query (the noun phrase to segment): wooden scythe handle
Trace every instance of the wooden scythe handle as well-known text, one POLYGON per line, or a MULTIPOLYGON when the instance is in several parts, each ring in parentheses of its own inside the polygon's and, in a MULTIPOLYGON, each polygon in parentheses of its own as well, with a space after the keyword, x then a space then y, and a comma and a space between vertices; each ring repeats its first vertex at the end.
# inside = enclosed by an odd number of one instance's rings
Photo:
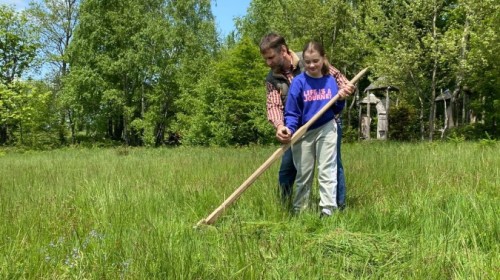
MULTIPOLYGON (((245 181, 218 207, 209 215, 205 218, 199 221, 196 226, 197 227, 203 224, 213 224, 226 208, 233 204, 254 181, 278 159, 282 156, 287 149, 301 138, 312 124, 338 100, 339 95, 335 95, 328 103, 305 124, 296 131, 293 135, 290 143, 283 144, 245 181)), ((367 72, 368 68, 365 68, 356 75, 350 82, 354 84, 367 72)))

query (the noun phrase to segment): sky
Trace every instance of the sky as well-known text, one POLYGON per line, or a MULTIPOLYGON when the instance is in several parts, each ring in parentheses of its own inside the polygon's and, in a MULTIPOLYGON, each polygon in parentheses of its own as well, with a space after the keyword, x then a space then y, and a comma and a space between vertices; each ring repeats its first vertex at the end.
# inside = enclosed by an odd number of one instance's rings
MULTIPOLYGON (((234 18, 242 16, 246 14, 246 11, 249 6, 251 0, 212 0, 212 11, 216 19, 217 29, 223 37, 229 33, 234 30, 234 18)), ((5 4, 14 6, 18 11, 27 7, 30 0, 0 0, 0 4, 5 4)))
POLYGON ((236 17, 240 17, 245 15, 248 8, 251 0, 212 0, 212 11, 216 19, 217 29, 223 37, 231 32, 234 28, 234 23, 233 19, 236 17))

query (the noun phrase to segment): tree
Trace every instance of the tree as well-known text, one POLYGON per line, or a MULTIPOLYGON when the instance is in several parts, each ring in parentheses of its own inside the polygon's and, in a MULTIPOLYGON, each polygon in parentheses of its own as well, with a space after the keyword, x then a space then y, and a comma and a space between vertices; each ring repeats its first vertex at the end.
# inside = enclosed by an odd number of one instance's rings
POLYGON ((131 145, 152 144, 161 144, 168 129, 169 122, 175 115, 175 101, 181 91, 189 90, 202 72, 200 66, 215 48, 215 28, 209 0, 197 1, 163 1, 157 0, 141 1, 135 0, 102 2, 95 0, 89 0, 82 3, 79 23, 73 40, 70 45, 71 74, 66 78, 67 90, 71 92, 73 105, 78 106, 79 121, 91 132, 102 137, 124 142, 131 145))
POLYGON ((258 49, 249 38, 244 37, 232 48, 223 50, 218 58, 208 66, 209 72, 202 78, 193 92, 179 99, 178 104, 182 111, 178 116, 178 126, 183 139, 183 143, 201 145, 247 145, 253 143, 268 143, 272 141, 273 132, 266 119, 265 106, 266 95, 263 80, 268 70, 262 60, 258 49))
MULTIPOLYGON (((498 1, 478 1, 461 0, 460 4, 466 17, 463 24, 464 28, 462 39, 464 37, 462 61, 458 64, 463 74, 463 81, 457 93, 462 94, 462 103, 466 104, 467 99, 470 99, 470 108, 462 108, 462 123, 472 122, 483 126, 480 130, 481 136, 485 138, 484 131, 488 132, 492 136, 499 137, 498 123, 500 119, 500 74, 500 68, 497 62, 500 58, 500 19, 497 12, 500 8, 498 1)), ((458 100, 460 95, 455 98, 458 100)))
POLYGON ((169 17, 170 30, 171 34, 172 44, 170 71, 169 76, 164 77, 164 81, 170 81, 174 79, 175 83, 169 82, 169 88, 165 89, 164 98, 159 116, 167 116, 168 118, 162 117, 157 125, 156 134, 156 145, 158 145, 170 135, 177 135, 180 131, 176 131, 175 120, 177 115, 182 113, 182 108, 179 108, 179 104, 184 103, 178 101, 185 98, 190 99, 190 96, 195 94, 200 81, 209 76, 212 71, 208 67, 214 59, 217 59, 217 55, 220 45, 217 39, 217 35, 214 17, 211 11, 211 0, 187 0, 185 1, 167 1, 167 7, 166 12, 169 17))
POLYGON ((53 136, 55 135, 53 127, 57 122, 51 109, 50 102, 51 95, 49 89, 41 82, 29 81, 27 82, 15 81, 8 87, 4 85, 0 85, 0 106, 5 109, 0 111, 0 125, 4 126, 9 128, 9 142, 21 145, 32 147, 52 146, 54 142, 53 136))
MULTIPOLYGON (((7 86, 2 91, 0 98, 0 111, 6 112, 10 112, 15 109, 11 105, 16 103, 12 100, 16 98, 19 93, 13 84, 28 69, 36 54, 38 45, 36 42, 36 34, 32 25, 24 14, 17 13, 11 8, 4 5, 0 5, 0 84, 7 86)), ((0 144, 4 144, 8 142, 10 137, 12 136, 11 131, 15 129, 16 122, 7 121, 5 118, 0 123, 0 144)))
POLYGON ((15 78, 20 78, 23 73, 28 69, 36 54, 38 45, 36 42, 36 35, 33 24, 29 22, 27 17, 23 14, 15 12, 12 8, 0 4, 0 83, 7 85, 13 82, 15 78))
POLYGON ((75 141, 73 117, 74 112, 69 104, 65 103, 64 92, 62 89, 62 79, 69 73, 69 59, 67 53, 68 47, 72 39, 75 27, 78 21, 79 0, 45 0, 41 2, 30 2, 30 8, 28 11, 40 34, 40 40, 42 60, 49 70, 51 89, 53 93, 53 106, 54 110, 59 116, 59 123, 58 127, 59 133, 59 139, 61 143, 65 143, 65 127, 67 122, 70 127, 72 142, 75 141))

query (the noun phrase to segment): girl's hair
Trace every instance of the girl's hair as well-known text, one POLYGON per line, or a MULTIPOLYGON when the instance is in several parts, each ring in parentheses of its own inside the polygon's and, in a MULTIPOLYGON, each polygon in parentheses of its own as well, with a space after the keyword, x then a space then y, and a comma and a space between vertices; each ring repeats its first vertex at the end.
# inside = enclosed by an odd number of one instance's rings
POLYGON ((306 52, 308 52, 317 51, 323 59, 323 64, 321 70, 321 71, 323 75, 327 75, 330 73, 329 69, 330 65, 326 56, 325 51, 325 50, 322 44, 316 41, 312 40, 313 41, 310 41, 304 46, 303 51, 303 57, 305 57, 306 52))

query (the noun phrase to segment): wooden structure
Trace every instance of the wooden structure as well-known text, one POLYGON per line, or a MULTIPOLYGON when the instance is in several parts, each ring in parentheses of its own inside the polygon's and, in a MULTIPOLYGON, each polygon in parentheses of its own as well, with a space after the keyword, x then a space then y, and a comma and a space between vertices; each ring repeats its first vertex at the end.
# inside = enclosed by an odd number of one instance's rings
POLYGON ((377 112, 377 139, 382 140, 386 140, 388 135, 389 121, 390 95, 390 91, 400 91, 397 87, 392 86, 387 83, 385 78, 381 77, 376 80, 367 87, 364 91, 367 96, 359 101, 359 114, 361 139, 370 139, 370 126, 372 118, 371 117, 371 108, 374 104, 377 112), (364 104, 366 107, 366 113, 363 113, 364 104))
POLYGON ((450 90, 446 89, 443 93, 441 90, 441 94, 437 97, 435 99, 435 103, 441 102, 442 101, 443 102, 444 112, 444 123, 443 128, 439 129, 441 133, 441 139, 443 138, 445 133, 447 129, 452 127, 454 126, 453 121, 453 109, 451 105, 450 107, 450 104, 452 97, 450 90))

